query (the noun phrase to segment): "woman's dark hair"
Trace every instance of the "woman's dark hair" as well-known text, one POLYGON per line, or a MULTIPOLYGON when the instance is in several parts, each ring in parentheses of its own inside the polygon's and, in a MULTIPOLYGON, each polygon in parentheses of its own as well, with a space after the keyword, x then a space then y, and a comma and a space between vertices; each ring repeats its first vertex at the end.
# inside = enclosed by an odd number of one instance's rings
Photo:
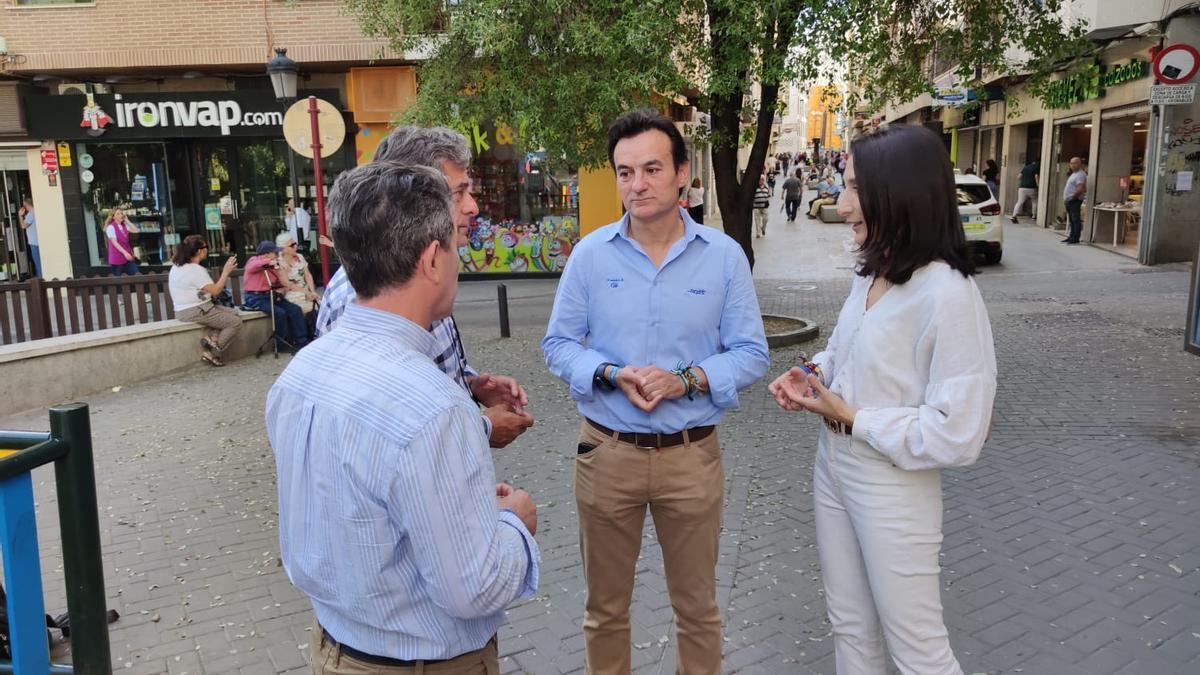
POLYGON ((985 161, 988 168, 994 170, 998 169, 998 165, 994 159, 989 159, 985 161))
POLYGON ((206 240, 203 236, 194 234, 186 236, 176 248, 172 261, 175 265, 180 266, 190 263, 192 259, 198 251, 207 246, 206 240))
POLYGON ((878 275, 897 285, 906 283, 916 270, 935 260, 942 260, 965 276, 975 274, 974 265, 966 249, 966 241, 958 210, 957 190, 948 154, 940 138, 925 127, 911 125, 890 125, 884 129, 855 140, 851 147, 857 191, 868 235, 860 251, 860 263, 857 273, 862 276, 878 275))
POLYGON ((650 130, 657 130, 667 135, 671 143, 671 152, 675 170, 687 162, 686 146, 683 137, 672 120, 652 109, 641 109, 628 112, 616 119, 608 129, 608 152, 610 163, 615 170, 614 154, 615 148, 620 140, 633 137, 650 130))

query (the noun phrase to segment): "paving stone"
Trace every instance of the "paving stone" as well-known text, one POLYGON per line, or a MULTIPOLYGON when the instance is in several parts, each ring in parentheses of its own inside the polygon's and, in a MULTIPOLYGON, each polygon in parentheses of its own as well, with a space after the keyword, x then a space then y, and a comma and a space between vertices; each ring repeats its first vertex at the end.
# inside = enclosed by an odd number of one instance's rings
MULTIPOLYGON (((977 278, 992 320, 1000 373, 993 434, 975 466, 944 472, 945 516, 942 589, 951 642, 966 673, 1066 673, 1150 675, 1200 672, 1200 532, 1195 519, 1200 470, 1200 361, 1178 348, 1189 279, 1187 266, 1164 266, 1149 274, 1122 274, 1129 263, 1096 250, 1057 251, 1049 234, 1021 226, 1006 231, 1006 264, 985 268, 977 278), (1033 267, 1052 254, 1069 263, 1033 267)), ((308 602, 292 588, 279 562, 273 457, 261 422, 264 391, 288 360, 238 361, 221 370, 197 369, 90 397, 108 603, 123 613, 110 632, 115 673, 304 673, 313 620, 308 602), (179 432, 182 420, 208 420, 209 427, 179 432)), ((812 463, 819 424, 812 418, 778 411, 762 383, 740 394, 741 408, 728 414, 721 431, 727 480, 718 580, 727 672, 834 675, 833 643, 825 613, 812 517, 812 463)), ((510 608, 500 635, 502 673, 581 673, 583 585, 573 491, 573 440, 580 422, 564 386, 546 372, 538 347, 554 284, 515 281, 513 338, 496 338, 493 293, 465 284, 457 315, 474 365, 513 375, 526 384, 538 425, 495 457, 498 476, 532 492, 539 505, 543 576, 539 597, 510 608)), ((772 351, 771 377, 824 344, 850 284, 850 258, 842 247, 844 227, 808 222, 790 226, 773 220, 760 247, 806 252, 801 261, 755 269, 763 311, 813 318, 823 329, 816 343, 772 351)), ((676 639, 659 549, 648 517, 631 612, 635 673, 674 673, 676 639)), ((51 612, 66 609, 52 468, 34 471, 46 603, 51 612)), ((44 410, 0 418, 1 428, 45 428, 44 410)))

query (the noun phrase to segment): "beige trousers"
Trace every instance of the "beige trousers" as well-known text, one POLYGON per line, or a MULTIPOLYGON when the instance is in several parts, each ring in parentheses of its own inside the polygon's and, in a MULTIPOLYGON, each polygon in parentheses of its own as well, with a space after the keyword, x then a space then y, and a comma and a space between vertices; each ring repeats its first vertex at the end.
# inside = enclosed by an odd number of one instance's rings
POLYGON ((646 511, 650 511, 664 559, 666 581, 674 613, 678 637, 677 673, 692 675, 719 674, 721 669, 721 614, 716 602, 715 583, 724 489, 724 474, 717 432, 694 443, 658 449, 643 449, 607 436, 584 421, 580 436, 575 475, 581 547, 587 592, 584 625, 587 672, 591 675, 624 675, 631 671, 630 606, 646 511))
POLYGON ((311 642, 311 664, 314 675, 420 675, 424 673, 435 673, 441 675, 499 675, 498 645, 495 637, 482 648, 448 660, 431 663, 416 662, 413 666, 380 665, 360 660, 344 654, 341 646, 326 639, 319 625, 313 628, 313 638, 311 642))
POLYGON ((176 313, 175 319, 197 323, 205 327, 204 333, 206 337, 218 347, 217 355, 226 348, 240 330, 243 322, 236 310, 225 306, 205 304, 201 306, 186 309, 176 313))

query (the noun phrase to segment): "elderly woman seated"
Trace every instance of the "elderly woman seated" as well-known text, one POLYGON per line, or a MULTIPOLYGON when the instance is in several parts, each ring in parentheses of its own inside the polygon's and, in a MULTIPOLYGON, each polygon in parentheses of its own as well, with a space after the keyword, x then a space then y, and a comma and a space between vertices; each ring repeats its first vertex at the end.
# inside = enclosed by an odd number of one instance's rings
POLYGON ((224 366, 220 355, 242 328, 242 320, 235 309, 212 303, 212 298, 224 290, 230 275, 236 268, 236 258, 232 256, 226 260, 219 277, 215 282, 201 262, 206 259, 208 250, 206 240, 201 235, 188 235, 176 249, 168 278, 169 292, 174 306, 175 318, 182 321, 194 322, 204 326, 204 335, 201 339, 201 359, 214 366, 224 366))
POLYGON ((296 239, 287 231, 276 236, 275 243, 280 250, 279 257, 280 270, 286 291, 285 299, 300 307, 305 316, 310 340, 315 338, 315 309, 321 298, 315 291, 316 286, 306 259, 299 253, 296 239))

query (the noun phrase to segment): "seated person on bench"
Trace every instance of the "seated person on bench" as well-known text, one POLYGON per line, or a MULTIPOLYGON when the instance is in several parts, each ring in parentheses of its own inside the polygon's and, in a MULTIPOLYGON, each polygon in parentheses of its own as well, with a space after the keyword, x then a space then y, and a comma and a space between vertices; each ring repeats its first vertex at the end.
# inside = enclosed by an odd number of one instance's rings
POLYGON ((280 278, 278 257, 280 249, 271 241, 263 241, 258 245, 257 254, 246 262, 243 283, 246 308, 274 315, 273 325, 276 338, 286 345, 298 349, 307 344, 308 338, 303 311, 300 307, 285 299, 282 294, 286 289, 280 278), (269 293, 274 293, 273 307, 269 293))
POLYGON ((843 188, 833 178, 829 178, 819 183, 817 188, 818 196, 810 202, 809 207, 808 218, 815 219, 824 205, 836 205, 838 197, 843 188))

